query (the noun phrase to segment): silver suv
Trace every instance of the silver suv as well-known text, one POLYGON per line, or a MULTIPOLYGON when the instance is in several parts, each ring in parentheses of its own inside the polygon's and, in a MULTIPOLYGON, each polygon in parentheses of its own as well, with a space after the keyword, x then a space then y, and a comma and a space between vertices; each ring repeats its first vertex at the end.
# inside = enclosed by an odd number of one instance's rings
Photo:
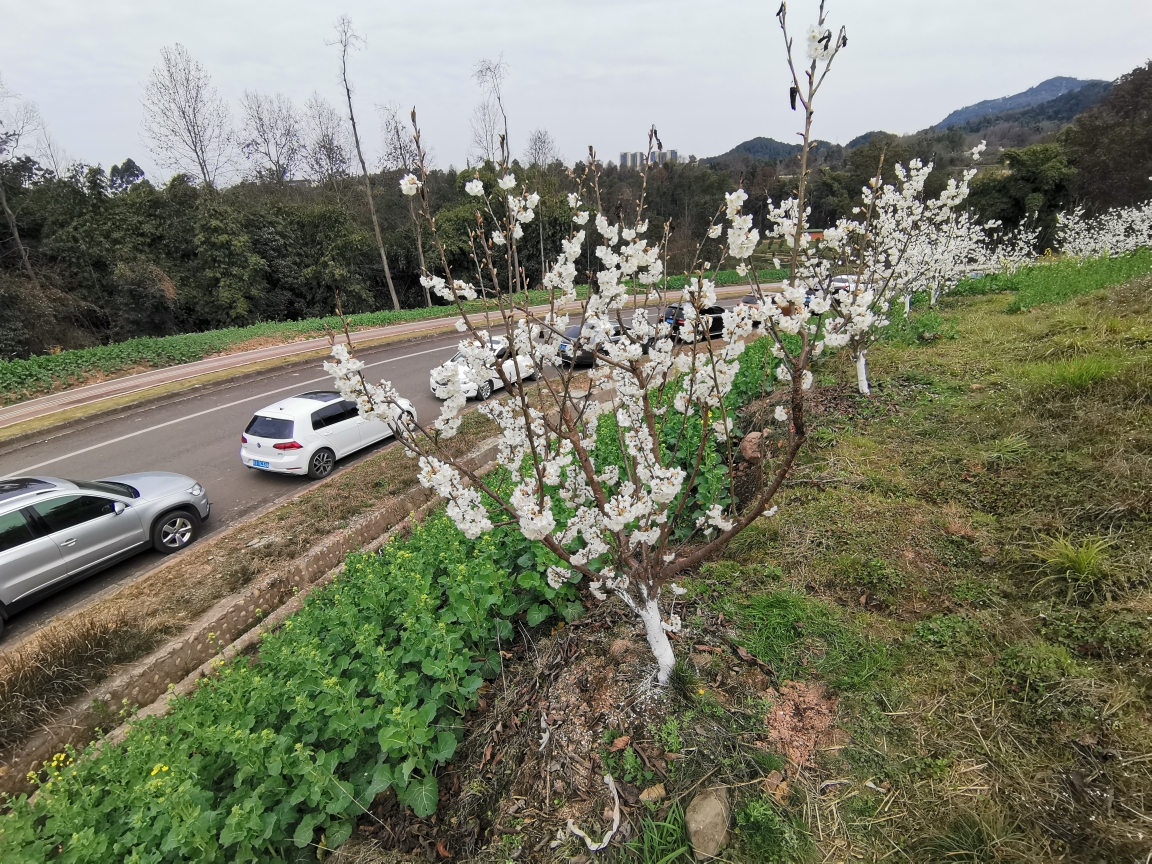
POLYGON ((0 633, 7 617, 60 589, 150 547, 164 554, 178 551, 193 541, 209 516, 211 506, 203 487, 191 477, 167 472, 141 472, 91 481, 67 480, 43 477, 0 479, 0 633))

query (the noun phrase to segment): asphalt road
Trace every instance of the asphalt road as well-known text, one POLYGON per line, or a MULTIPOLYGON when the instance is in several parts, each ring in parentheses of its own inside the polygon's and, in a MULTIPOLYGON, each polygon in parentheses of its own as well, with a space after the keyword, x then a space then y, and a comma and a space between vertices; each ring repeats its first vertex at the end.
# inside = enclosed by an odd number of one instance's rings
MULTIPOLYGON (((236 524, 265 506, 308 488, 307 479, 260 472, 243 466, 239 460, 240 435, 255 411, 300 391, 331 388, 331 379, 323 370, 320 359, 273 370, 253 378, 198 387, 164 402, 133 408, 61 430, 46 429, 42 435, 7 447, 0 445, 0 477, 35 475, 87 480, 144 470, 163 470, 186 474, 203 483, 212 502, 211 518, 204 526, 204 537, 236 524)), ((441 403, 429 392, 428 370, 453 356, 460 336, 455 335, 358 350, 373 380, 387 378, 414 404, 421 422, 436 418, 441 403)), ((9 619, 0 641, 0 650, 9 647, 51 619, 147 571, 165 557, 150 550, 70 587, 9 619)), ((393 443, 389 439, 340 461, 339 469, 393 443)))
MULTIPOLYGON (((163 470, 186 474, 206 486, 213 510, 202 537, 239 523, 266 506, 307 489, 307 479, 261 472, 242 466, 239 457, 240 436, 254 412, 298 392, 331 387, 320 358, 270 370, 255 377, 190 387, 187 392, 153 404, 131 407, 59 430, 47 429, 40 435, 9 445, 0 444, 0 478, 33 475, 88 480, 145 470, 163 470)), ((441 403, 429 391, 429 371, 452 356, 461 336, 456 334, 357 350, 372 380, 389 379, 401 394, 413 402, 421 423, 435 419, 441 403)), ((0 639, 0 651, 10 648, 56 616, 83 605, 153 568, 164 556, 149 550, 75 585, 10 618, 0 639)), ((340 461, 338 470, 394 443, 389 439, 340 461)), ((722 305, 734 305, 735 297, 722 305)))

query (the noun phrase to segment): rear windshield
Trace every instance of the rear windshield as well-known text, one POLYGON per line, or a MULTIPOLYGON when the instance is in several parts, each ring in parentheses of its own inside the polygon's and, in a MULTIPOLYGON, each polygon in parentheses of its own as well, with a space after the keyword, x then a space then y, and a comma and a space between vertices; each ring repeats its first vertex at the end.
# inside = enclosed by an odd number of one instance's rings
POLYGON ((69 482, 86 491, 103 492, 131 498, 139 498, 140 494, 138 490, 128 484, 112 481, 90 481, 70 480, 69 482))
POLYGON ((290 440, 293 436, 293 421, 288 419, 273 418, 256 415, 252 419, 244 433, 257 437, 280 440, 290 440))

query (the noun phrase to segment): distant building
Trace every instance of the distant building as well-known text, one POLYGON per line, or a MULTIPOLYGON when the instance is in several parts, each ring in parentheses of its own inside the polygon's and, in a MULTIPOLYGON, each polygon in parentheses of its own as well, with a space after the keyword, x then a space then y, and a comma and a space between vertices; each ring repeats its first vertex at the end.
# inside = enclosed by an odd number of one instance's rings
POLYGON ((644 166, 646 158, 652 165, 679 161, 677 150, 663 150, 659 151, 653 151, 649 154, 644 151, 620 152, 620 164, 621 168, 630 168, 638 170, 644 166))

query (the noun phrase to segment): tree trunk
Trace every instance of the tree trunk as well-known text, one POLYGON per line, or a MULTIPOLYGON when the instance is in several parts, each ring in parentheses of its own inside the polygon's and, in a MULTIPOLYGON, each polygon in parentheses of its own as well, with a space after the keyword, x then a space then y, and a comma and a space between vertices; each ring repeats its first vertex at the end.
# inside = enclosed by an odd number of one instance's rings
POLYGON ((664 629, 657 599, 653 598, 647 600, 643 606, 636 607, 637 612, 644 623, 647 640, 658 665, 657 682, 663 686, 669 682, 675 663, 675 655, 670 641, 664 629))
POLYGON ((861 349, 855 357, 858 389, 861 394, 866 395, 870 395, 870 389, 867 374, 866 353, 866 349, 861 349))
POLYGON ((911 295, 910 293, 905 295, 904 300, 904 312, 906 318, 910 313, 911 295))
POLYGON ((15 217, 8 204, 2 181, 0 181, 0 204, 5 214, 10 229, 19 251, 23 265, 33 283, 34 287, 39 291, 39 282, 30 264, 26 249, 20 237, 15 217))
POLYGON ((363 155, 353 110, 351 89, 347 75, 347 46, 345 45, 342 60, 342 68, 343 82, 345 87, 350 120, 357 154, 362 170, 363 179, 375 235, 385 273, 386 281, 395 310, 399 311, 401 307, 393 284, 380 229, 370 183, 370 178, 363 155))

